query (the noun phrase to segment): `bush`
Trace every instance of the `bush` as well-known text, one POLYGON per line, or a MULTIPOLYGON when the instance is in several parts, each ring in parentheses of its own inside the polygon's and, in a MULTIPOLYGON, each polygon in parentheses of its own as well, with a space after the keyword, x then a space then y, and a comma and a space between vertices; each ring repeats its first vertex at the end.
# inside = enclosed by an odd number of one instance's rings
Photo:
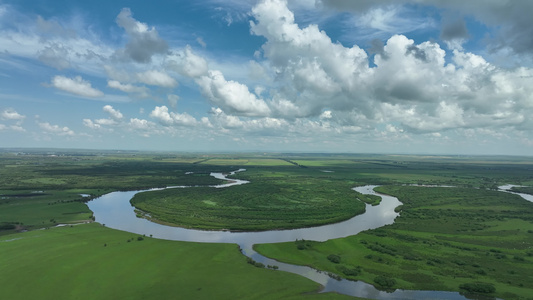
POLYGON ((11 230, 16 228, 17 227, 13 224, 7 223, 0 223, 0 230, 11 230))
POLYGON ((341 257, 340 256, 333 254, 331 254, 327 256, 327 259, 332 262, 337 264, 340 263, 341 259, 341 257))
POLYGON ((388 277, 380 275, 379 275, 374 278, 374 283, 375 283, 381 287, 388 288, 390 288, 395 285, 396 282, 395 279, 388 277))
POLYGON ((343 273, 344 275, 349 276, 355 276, 359 275, 361 269, 359 267, 350 269, 344 266, 339 266, 337 269, 343 273))
POLYGON ((493 284, 487 283, 476 282, 474 283, 470 283, 460 284, 459 288, 467 291, 473 293, 494 293, 496 289, 495 288, 493 284))
POLYGON ((311 248, 311 244, 305 240, 304 239, 300 240, 297 239, 295 242, 296 245, 298 250, 303 250, 311 248))

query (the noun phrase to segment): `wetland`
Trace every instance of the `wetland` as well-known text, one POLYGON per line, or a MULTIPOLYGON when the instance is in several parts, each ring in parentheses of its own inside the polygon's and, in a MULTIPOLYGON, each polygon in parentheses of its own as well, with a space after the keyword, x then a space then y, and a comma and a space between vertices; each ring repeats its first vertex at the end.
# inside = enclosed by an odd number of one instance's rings
MULTIPOLYGON (((5 152, 1 155, 0 239, 11 242, 0 243, 3 253, 12 253, 10 249, 30 251, 22 246, 24 242, 40 240, 25 238, 37 234, 39 228, 48 228, 41 235, 59 234, 71 230, 56 246, 65 250, 62 255, 76 257, 68 249, 74 235, 83 239, 84 228, 106 233, 113 232, 111 221, 101 221, 85 203, 89 200, 118 193, 130 193, 130 199, 138 190, 175 186, 196 186, 191 189, 172 189, 146 192, 144 202, 151 202, 151 207, 167 212, 182 205, 178 210, 189 212, 173 219, 142 209, 151 218, 177 226, 205 229, 255 230, 250 234, 263 234, 274 229, 295 229, 278 231, 302 231, 330 226, 324 224, 348 222, 353 216, 364 217, 372 209, 377 209, 387 202, 351 190, 354 186, 379 185, 378 191, 398 198, 403 204, 393 214, 399 216, 392 222, 350 233, 324 238, 296 234, 285 240, 250 241, 242 251, 260 264, 273 266, 271 260, 259 261, 264 255, 291 264, 309 266, 327 275, 333 283, 342 278, 369 283, 382 290, 435 290, 482 294, 505 299, 528 299, 532 289, 532 203, 517 195, 497 191, 499 186, 511 184, 513 192, 526 194, 533 185, 532 171, 533 159, 526 157, 459 157, 328 154, 191 154, 122 152, 118 153, 67 151, 52 154, 35 151, 24 155, 5 152), (210 176, 211 172, 226 173, 242 168, 247 170, 232 176, 251 183, 222 189, 208 187, 222 184, 224 180, 210 176), (168 199, 172 205, 157 207, 155 199, 168 199), (60 227, 54 225, 90 222, 94 219, 99 223, 60 227), (445 185, 454 187, 422 187, 413 185, 445 185), (235 222, 238 216, 246 222, 235 222), (190 219, 190 211, 198 214, 190 219), (173 190, 176 194, 162 193, 173 190), (262 221, 253 222, 254 217, 262 221)), ((305 278, 247 264, 244 255, 240 261, 238 248, 234 248, 238 255, 228 260, 234 268, 248 265, 243 272, 255 277, 284 278, 286 284, 278 286, 239 282, 243 287, 273 295, 281 290, 287 292, 283 298, 344 298, 326 287, 321 294, 311 293, 316 283, 305 283, 305 278), (299 288, 309 291, 302 294, 293 292, 299 288)), ((209 272, 213 259, 206 255, 205 262, 197 266, 204 271, 196 284, 217 281, 212 274, 222 275, 223 271, 209 272)), ((162 242, 155 232, 144 232, 144 240, 155 246, 162 242)), ((11 254, 4 257, 13 267, 21 263, 11 254)), ((21 279, 24 274, 13 268, 11 277, 21 279)), ((58 265, 47 265, 48 273, 59 272, 58 265)), ((135 219, 155 224, 137 216, 130 204, 126 202, 135 219)), ((96 280, 94 269, 89 266, 86 276, 96 280)), ((209 245, 224 248, 218 239, 211 239, 209 245)), ((160 291, 161 295, 176 292, 169 286, 160 291)), ((185 247, 186 242, 172 242, 175 247, 185 247)), ((126 246, 142 242, 129 238, 126 246)), ((245 232, 225 231, 229 234, 249 234, 245 232)), ((381 298, 385 296, 366 295, 358 297, 381 298)), ((108 241, 104 247, 121 244, 108 241)), ((142 255, 132 248, 131 255, 142 255)), ((36 262, 36 267, 43 268, 43 263, 36 262)))

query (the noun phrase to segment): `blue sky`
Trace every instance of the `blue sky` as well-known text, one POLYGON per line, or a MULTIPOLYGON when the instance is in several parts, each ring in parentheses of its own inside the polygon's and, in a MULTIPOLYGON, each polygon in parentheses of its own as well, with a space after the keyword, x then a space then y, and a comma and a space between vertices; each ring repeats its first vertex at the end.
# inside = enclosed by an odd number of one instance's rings
POLYGON ((533 8, 532 1, 453 1, 381 0, 377 1, 309 0, 221 1, 102 1, 0 0, 0 147, 40 147, 182 151, 271 151, 454 154, 496 154, 531 155, 533 151, 533 23, 529 15, 533 8))

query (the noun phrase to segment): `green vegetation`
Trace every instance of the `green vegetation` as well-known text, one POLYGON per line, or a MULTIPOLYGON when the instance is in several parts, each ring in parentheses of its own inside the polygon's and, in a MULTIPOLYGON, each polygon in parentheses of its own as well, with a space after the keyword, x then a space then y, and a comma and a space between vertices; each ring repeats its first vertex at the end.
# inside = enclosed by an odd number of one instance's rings
POLYGON ((320 294, 312 293, 319 290, 319 285, 305 278, 292 274, 257 268, 246 263, 246 257, 240 254, 237 245, 225 244, 210 244, 179 242, 140 237, 133 234, 110 229, 97 224, 86 224, 1 236, 0 241, 1 253, 0 257, 2 290, 0 298, 5 299, 168 299, 176 297, 182 299, 349 299, 335 294, 320 294))
POLYGON ((159 155, 131 153, 67 152, 53 153, 45 150, 22 154, 0 153, 0 235, 12 233, 16 231, 50 227, 62 223, 77 223, 91 220, 93 214, 83 202, 110 192, 120 190, 131 190, 172 185, 207 185, 218 184, 224 182, 208 175, 213 171, 225 172, 234 169, 227 167, 198 165, 191 163, 199 160, 186 157, 190 162, 162 162, 166 155, 159 155))
POLYGON ((373 206, 379 205, 382 199, 381 197, 374 195, 367 195, 356 192, 355 192, 357 196, 358 199, 364 202, 373 206))
POLYGON ((528 194, 533 195, 533 187, 523 187, 519 186, 521 187, 513 187, 512 186, 511 191, 515 192, 528 194))
POLYGON ((404 186, 381 186, 377 191, 397 196, 403 203, 402 213, 393 224, 346 238, 331 240, 323 243, 307 241, 304 249, 298 245, 302 242, 256 245, 255 249, 264 255, 286 262, 303 265, 307 265, 348 278, 373 283, 379 288, 390 288, 479 292, 486 291, 504 299, 530 298, 533 287, 533 239, 530 233, 533 229, 533 203, 524 200, 516 195, 496 191, 464 188, 439 188, 404 186), (349 269, 360 268, 360 272, 355 275, 347 275, 339 265, 349 269), (334 253, 340 258, 332 262, 330 253, 334 253))
POLYGON ((251 183, 222 189, 204 187, 181 189, 170 189, 159 191, 153 191, 137 194, 130 202, 143 212, 147 212, 152 220, 166 224, 174 224, 179 226, 203 229, 220 229, 253 231, 283 228, 297 228, 313 226, 337 222, 347 219, 364 212, 364 204, 358 200, 350 182, 329 179, 320 177, 321 173, 314 175, 291 166, 286 169, 270 170, 265 167, 265 171, 254 169, 234 175, 251 181, 251 183))
MULTIPOLYGON (((0 224, 10 225, 1 230, 0 234, 11 233, 16 230, 25 229, 34 229, 48 227, 59 224, 85 222, 91 219, 92 213, 84 203, 88 197, 82 197, 79 190, 54 190, 43 192, 36 192, 22 193, 19 191, 10 191, 0 190, 0 224)), ((88 192, 88 190, 83 190, 83 192, 88 192)))
POLYGON ((532 293, 533 245, 533 204, 514 195, 493 191, 501 184, 525 185, 512 191, 530 193, 533 186, 533 159, 526 157, 458 157, 328 154, 191 154, 102 151, 36 150, 17 154, 8 151, 0 152, 0 254, 2 290, 0 298, 13 299, 95 299, 135 299, 139 298, 168 299, 177 294, 186 298, 267 298, 310 299, 349 298, 338 295, 311 293, 319 287, 306 279, 272 270, 277 266, 265 266, 247 261, 234 245, 218 245, 163 241, 108 229, 94 223, 18 233, 25 229, 48 228, 61 223, 80 223, 92 220, 92 213, 83 202, 111 191, 178 185, 214 185, 222 182, 209 176, 210 172, 227 172, 242 168, 248 169, 234 176, 252 183, 227 189, 191 188, 142 194, 134 200, 149 203, 149 209, 160 212, 158 219, 170 221, 200 228, 248 229, 287 228, 335 222, 361 212, 364 202, 375 205, 379 199, 355 193, 351 188, 367 184, 385 185, 378 190, 396 196, 405 204, 396 210, 402 213, 393 225, 322 243, 306 240, 291 243, 258 245, 257 250, 271 257, 324 270, 334 278, 342 277, 368 282, 386 290, 399 288, 461 291, 467 293, 482 293, 506 299, 528 299, 532 293), (449 185, 457 188, 437 188, 402 186, 406 184, 449 185), (182 207, 197 215, 179 214, 182 207))
POLYGON ((460 288, 465 290, 471 293, 478 293, 485 294, 494 293, 496 290, 493 284, 476 282, 474 283, 468 283, 462 284, 461 283, 460 288))

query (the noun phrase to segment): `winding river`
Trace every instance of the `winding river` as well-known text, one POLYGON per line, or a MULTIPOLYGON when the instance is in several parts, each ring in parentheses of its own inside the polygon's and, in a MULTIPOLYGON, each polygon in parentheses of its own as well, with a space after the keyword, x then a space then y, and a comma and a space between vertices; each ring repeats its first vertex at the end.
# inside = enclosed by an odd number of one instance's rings
MULTIPOLYGON (((167 226, 151 222, 145 219, 137 218, 133 207, 129 201, 136 193, 161 189, 153 189, 137 191, 113 192, 102 196, 87 203, 94 214, 96 221, 111 228, 161 239, 181 241, 215 243, 231 243, 238 244, 245 255, 266 265, 276 265, 280 270, 298 274, 321 284, 324 288, 321 292, 334 292, 354 296, 373 299, 468 299, 456 292, 403 290, 396 290, 392 292, 379 291, 371 285, 360 281, 338 280, 332 278, 326 274, 311 268, 283 263, 264 257, 253 250, 252 245, 262 243, 290 242, 299 239, 322 241, 354 235, 362 231, 376 228, 393 223, 398 214, 393 209, 402 203, 394 197, 374 192, 375 184, 353 188, 357 192, 382 196, 382 202, 376 206, 366 205, 365 213, 339 223, 309 228, 255 232, 206 231, 167 226)), ((248 183, 248 181, 227 178, 223 173, 210 173, 216 178, 228 180, 228 183, 214 186, 212 188, 223 188, 248 183)), ((167 188, 193 188, 186 186, 175 186, 167 188)), ((232 175, 245 169, 241 169, 229 174, 232 175)))

